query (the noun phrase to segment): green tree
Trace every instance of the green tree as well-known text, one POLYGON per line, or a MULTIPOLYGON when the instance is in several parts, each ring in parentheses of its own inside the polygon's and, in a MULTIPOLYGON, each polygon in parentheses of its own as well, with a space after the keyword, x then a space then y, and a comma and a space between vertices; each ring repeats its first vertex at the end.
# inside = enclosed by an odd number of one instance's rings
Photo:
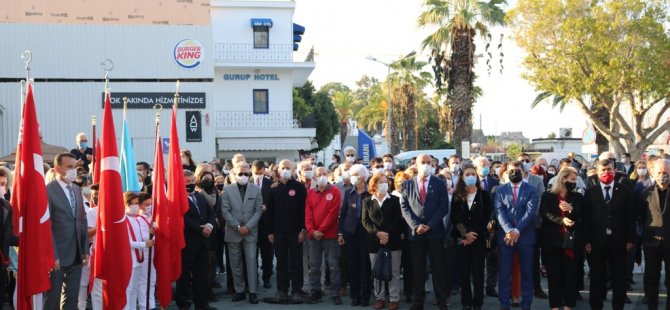
POLYGON ((550 98, 553 105, 561 108, 569 104, 575 105, 609 142, 617 153, 629 152, 635 160, 662 134, 670 128, 667 112, 670 107, 670 33, 668 22, 670 7, 666 1, 617 0, 570 1, 530 0, 520 0, 508 16, 517 42, 527 53, 524 62, 527 72, 524 76, 539 92, 533 106, 550 98))
POLYGON ((330 82, 325 84, 318 90, 326 93, 331 94, 334 92, 351 92, 350 88, 344 84, 339 82, 330 82))
MULTIPOLYGON (((301 122, 308 116, 312 113, 313 110, 311 105, 301 96, 301 93, 298 88, 293 88, 293 112, 294 118, 301 122)), ((311 99, 311 94, 310 97, 311 99)))
POLYGON ((491 0, 487 1, 467 0, 424 0, 425 11, 421 13, 417 22, 421 26, 437 27, 436 31, 423 41, 423 48, 431 47, 434 52, 433 59, 440 59, 434 68, 437 74, 436 84, 440 89, 443 79, 447 84, 447 101, 449 105, 449 118, 452 123, 449 127, 449 135, 456 146, 457 154, 462 155, 461 141, 466 141, 470 139, 472 131, 472 108, 475 101, 474 91, 474 56, 475 50, 474 37, 478 34, 482 36, 488 36, 488 27, 496 25, 504 25, 504 12, 501 7, 506 4, 506 0, 491 0), (443 68, 442 59, 446 64, 446 68, 443 68), (447 50, 449 55, 440 51, 447 50))
POLYGON ((506 152, 507 157, 511 159, 515 159, 517 156, 523 152, 523 147, 519 144, 513 143, 515 144, 511 144, 507 147, 506 152))
POLYGON ((346 91, 342 92, 336 91, 329 95, 331 95, 332 100, 335 110, 337 113, 337 119, 340 125, 340 136, 341 142, 343 145, 347 134, 348 124, 348 119, 354 119, 355 112, 360 108, 359 103, 350 91, 346 91))
POLYGON ((314 102, 314 117, 316 121, 316 138, 318 146, 318 151, 328 146, 331 142, 334 136, 338 133, 340 126, 338 120, 338 116, 330 96, 327 92, 319 91, 313 96, 314 102))

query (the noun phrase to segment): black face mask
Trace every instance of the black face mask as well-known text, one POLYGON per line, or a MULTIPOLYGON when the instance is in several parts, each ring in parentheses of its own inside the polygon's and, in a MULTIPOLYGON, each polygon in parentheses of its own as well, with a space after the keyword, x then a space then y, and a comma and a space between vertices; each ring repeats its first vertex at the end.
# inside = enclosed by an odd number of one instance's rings
POLYGON ((217 184, 216 187, 219 191, 223 191, 224 184, 217 184))
POLYGON ((195 189, 195 184, 187 184, 186 186, 186 190, 188 193, 192 193, 195 189))
POLYGON ((214 187, 214 184, 212 180, 208 179, 205 179, 201 181, 200 186, 205 192, 210 193, 214 187))
POLYGON ((6 192, 4 196, 4 197, 6 201, 11 201, 11 192, 9 188, 6 188, 6 192))
POLYGON ((569 192, 573 192, 576 188, 576 183, 570 182, 565 182, 564 185, 567 191, 569 192))
POLYGON ((522 175, 520 171, 515 171, 514 173, 510 174, 509 173, 509 178, 510 182, 514 183, 518 183, 522 181, 522 175))

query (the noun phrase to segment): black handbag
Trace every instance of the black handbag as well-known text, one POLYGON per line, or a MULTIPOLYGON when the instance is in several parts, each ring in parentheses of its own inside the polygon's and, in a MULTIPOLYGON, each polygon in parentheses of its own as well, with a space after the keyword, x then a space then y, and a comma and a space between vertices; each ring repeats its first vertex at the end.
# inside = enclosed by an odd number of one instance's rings
POLYGON ((567 249, 572 249, 574 248, 575 238, 574 231, 572 231, 568 230, 566 234, 564 234, 563 242, 562 244, 562 248, 567 249))
POLYGON ((378 252, 375 258, 372 270, 372 274, 373 278, 382 281, 390 281, 392 278, 392 260, 391 253, 387 247, 381 247, 378 252))

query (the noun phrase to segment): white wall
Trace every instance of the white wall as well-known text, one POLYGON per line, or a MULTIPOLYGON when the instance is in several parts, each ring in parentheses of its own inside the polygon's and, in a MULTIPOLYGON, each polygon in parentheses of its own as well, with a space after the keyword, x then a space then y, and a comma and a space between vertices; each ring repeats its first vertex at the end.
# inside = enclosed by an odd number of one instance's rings
POLYGON ((253 29, 249 21, 253 18, 267 18, 272 19, 273 25, 270 29, 269 34, 270 44, 293 44, 293 29, 292 20, 293 8, 263 7, 217 7, 213 4, 211 13, 212 19, 212 24, 213 42, 218 43, 240 43, 253 44, 253 29))
POLYGON ((269 89, 269 103, 268 105, 270 113, 274 111, 292 111, 292 92, 293 86, 291 74, 289 70, 265 69, 256 71, 252 69, 216 68, 215 72, 214 87, 216 91, 213 97, 211 108, 215 110, 240 111, 253 111, 253 89, 269 89), (237 80, 227 81, 223 79, 224 74, 250 74, 251 78, 246 81, 237 80), (276 74, 279 80, 261 81, 255 81, 253 77, 256 74, 276 74))

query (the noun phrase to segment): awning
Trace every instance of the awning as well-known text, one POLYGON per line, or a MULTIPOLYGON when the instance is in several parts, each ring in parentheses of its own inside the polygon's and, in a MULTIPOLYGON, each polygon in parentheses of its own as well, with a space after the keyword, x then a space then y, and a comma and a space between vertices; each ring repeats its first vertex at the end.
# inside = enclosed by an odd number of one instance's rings
POLYGON ((294 35, 293 37, 293 41, 294 43, 299 42, 301 42, 302 38, 302 36, 300 35, 294 35))
POLYGON ((296 35, 303 35, 305 32, 305 27, 302 26, 298 24, 294 23, 293 24, 293 34, 296 35))
POLYGON ((251 21, 251 26, 254 27, 261 27, 263 26, 268 27, 272 27, 273 25, 273 23, 271 19, 265 18, 252 18, 251 21))

